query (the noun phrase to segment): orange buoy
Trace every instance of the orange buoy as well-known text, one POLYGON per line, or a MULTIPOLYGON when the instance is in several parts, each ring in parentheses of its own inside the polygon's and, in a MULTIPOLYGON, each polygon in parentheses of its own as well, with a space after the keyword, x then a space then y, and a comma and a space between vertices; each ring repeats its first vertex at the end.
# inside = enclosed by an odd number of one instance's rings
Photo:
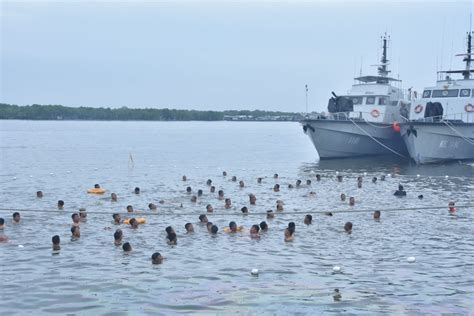
POLYGON ((395 132, 399 133, 401 129, 400 128, 400 124, 398 122, 394 121, 392 124, 392 127, 395 132))

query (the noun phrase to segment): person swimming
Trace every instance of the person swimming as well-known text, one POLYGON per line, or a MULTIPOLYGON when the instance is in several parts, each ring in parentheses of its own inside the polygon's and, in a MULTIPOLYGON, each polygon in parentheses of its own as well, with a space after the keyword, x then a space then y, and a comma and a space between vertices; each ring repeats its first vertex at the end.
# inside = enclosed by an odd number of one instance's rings
POLYGON ((73 226, 71 227, 71 231, 72 237, 71 235, 71 240, 76 240, 80 238, 80 227, 78 226, 73 226))
POLYGON ((280 190, 280 185, 279 184, 275 184, 273 188, 274 193, 275 192, 279 192, 280 190))
POLYGON ((227 176, 227 172, 225 171, 223 171, 222 174, 224 177, 227 176))
POLYGON ((194 228, 192 224, 193 223, 189 223, 189 222, 185 224, 185 227, 186 233, 192 233, 194 232, 194 228))
POLYGON ((249 202, 251 205, 255 205, 256 203, 257 198, 256 197, 254 194, 249 194, 249 202))
POLYGON ((385 181, 386 176, 384 175, 383 174, 380 178, 381 181, 385 181))
POLYGON ((228 232, 230 233, 234 233, 238 232, 238 227, 236 223, 237 222, 231 221, 229 224, 229 228, 228 232))
POLYGON ((118 246, 122 245, 123 233, 121 229, 117 229, 114 233, 114 243, 117 247, 118 246))
POLYGON ((230 198, 226 198, 225 201, 225 206, 224 204, 225 209, 230 209, 232 206, 231 200, 230 198))
POLYGON ((338 182, 342 182, 343 178, 342 175, 337 175, 337 180, 338 182))
POLYGON ((203 194, 203 190, 201 189, 199 189, 197 193, 198 197, 201 197, 203 194))
POLYGON ((135 218, 131 218, 129 221, 129 223, 132 229, 137 229, 139 224, 137 220, 135 218))
POLYGON ((291 184, 288 184, 288 189, 292 189, 295 187, 291 184))
POLYGON ((172 226, 167 226, 165 229, 165 230, 168 235, 172 233, 175 233, 174 228, 173 230, 172 226))
POLYGON ((170 245, 177 245, 177 237, 176 233, 172 232, 167 235, 167 243, 170 245))
POLYGON ((296 182, 295 186, 298 188, 301 186, 302 181, 298 179, 296 182))
POLYGON ((182 177, 182 181, 187 181, 187 179, 186 175, 183 175, 182 177))
POLYGON ((4 218, 0 218, 0 230, 3 230, 5 227, 5 222, 4 218))
POLYGON ((126 208, 126 209, 128 213, 132 213, 134 210, 133 211, 133 206, 132 205, 128 205, 126 208))
POLYGON ((211 231, 211 234, 216 235, 218 232, 218 226, 214 225, 212 225, 211 229, 210 233, 211 231))
POLYGON ((277 202, 276 206, 276 210, 278 211, 282 211, 284 210, 283 205, 283 203, 279 203, 277 202))
POLYGON ((121 217, 120 214, 116 213, 114 213, 113 216, 113 224, 118 225, 122 223, 121 217))
POLYGON ((126 253, 130 253, 132 251, 132 247, 130 243, 129 242, 125 242, 122 246, 123 251, 126 253))
POLYGON ((99 184, 94 184, 94 188, 97 189, 101 188, 99 184))
POLYGON ((14 212, 12 216, 12 223, 15 224, 20 224, 21 218, 20 213, 18 212, 14 212))
POLYGON ((319 181, 321 180, 321 175, 320 174, 316 174, 316 180, 319 181))
POLYGON ((36 194, 37 199, 38 198, 42 198, 43 196, 43 192, 41 191, 37 191, 36 194))
POLYGON ((156 252, 152 254, 151 258, 152 264, 162 264, 164 257, 158 252, 156 252))
POLYGON ((209 212, 213 212, 213 208, 211 204, 208 204, 206 207, 206 211, 209 212))
POLYGON ((115 193, 111 193, 111 200, 112 202, 116 202, 117 200, 117 194, 115 193))
POLYGON ((207 186, 211 186, 212 182, 211 178, 210 180, 209 178, 206 182, 207 186))
POLYGON ((373 177, 372 180, 373 183, 376 183, 377 181, 377 177, 373 177))
POLYGON ((452 215, 454 215, 456 213, 455 202, 451 201, 452 202, 449 202, 448 206, 449 210, 449 214, 452 215))
POLYGON ((134 192, 134 193, 138 195, 139 193, 140 195, 140 188, 139 187, 135 187, 134 192))
POLYGON ((312 224, 312 215, 308 214, 307 214, 304 219, 304 224, 308 225, 312 224))
POLYGON ((250 229, 250 237, 253 238, 259 238, 260 236, 259 237, 260 226, 255 224, 256 225, 252 225, 250 229))
POLYGON ((349 204, 350 206, 354 206, 355 204, 355 198, 354 197, 350 197, 349 200, 349 204))
POLYGON ((244 188, 245 186, 244 181, 240 180, 239 182, 239 186, 240 188, 244 188))
POLYGON ((210 192, 213 193, 214 193, 216 188, 214 187, 216 186, 211 186, 210 188, 210 192))
POLYGON ((223 190, 219 190, 218 193, 218 198, 219 200, 223 200, 224 198, 224 191, 223 190))
POLYGON ((65 204, 63 200, 58 200, 57 205, 58 209, 62 209, 64 208, 64 204, 65 204))
POLYGON ((191 198, 191 202, 196 203, 197 201, 197 196, 193 195, 191 198))
POLYGON ((60 236, 56 235, 52 237, 52 250, 55 251, 59 251, 61 249, 60 244, 60 236))
POLYGON ((405 191, 403 186, 400 184, 399 183, 398 189, 399 190, 395 191, 394 195, 400 197, 406 196, 406 191, 405 191))
POLYGON ((238 181, 237 180, 236 176, 232 176, 232 179, 230 179, 234 182, 238 181))
POLYGON ((206 215, 205 214, 201 214, 199 217, 199 219, 200 223, 204 224, 208 223, 208 219, 206 215))
POLYGON ((213 225, 213 223, 211 222, 207 222, 206 224, 206 228, 209 233, 211 233, 211 229, 213 225))
POLYGON ((263 221, 258 225, 260 226, 260 230, 263 232, 267 232, 268 230, 268 224, 264 221, 263 221))
POLYGON ((80 217, 78 213, 74 213, 71 215, 72 221, 73 221, 72 226, 79 226, 80 224, 80 217))
POLYGON ((267 210, 266 214, 267 212, 266 218, 269 219, 273 219, 274 217, 274 215, 273 210, 267 210))
POLYGON ((296 227, 294 222, 290 222, 284 232, 284 240, 285 242, 289 242, 294 240, 295 227, 296 227))
POLYGON ((245 206, 241 208, 241 212, 244 214, 248 214, 248 208, 245 206))
POLYGON ((263 181, 262 177, 258 177, 257 179, 257 183, 262 183, 262 179, 263 181))
POLYGON ((277 179, 279 176, 276 172, 273 177, 275 179, 277 179))
POLYGON ((87 213, 85 208, 80 208, 79 211, 80 222, 86 222, 87 220, 87 213))
POLYGON ((345 201, 346 199, 346 195, 343 193, 341 193, 340 198, 341 201, 345 201))
POLYGON ((378 210, 376 210, 373 215, 373 219, 376 220, 380 220, 381 212, 378 210))
POLYGON ((153 211, 157 210, 157 206, 153 203, 150 203, 148 204, 149 210, 153 211))
POLYGON ((347 234, 351 234, 352 233, 352 229, 353 225, 351 222, 346 222, 344 226, 344 229, 347 234))
POLYGON ((186 189, 186 191, 189 195, 192 191, 192 190, 190 186, 189 185, 186 189))

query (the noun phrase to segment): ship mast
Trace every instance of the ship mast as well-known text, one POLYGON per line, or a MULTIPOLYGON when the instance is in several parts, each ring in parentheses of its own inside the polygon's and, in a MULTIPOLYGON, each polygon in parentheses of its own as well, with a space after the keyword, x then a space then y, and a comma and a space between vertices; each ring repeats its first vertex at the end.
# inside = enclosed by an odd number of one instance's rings
POLYGON ((470 73, 471 73, 470 69, 471 61, 474 61, 472 58, 471 51, 471 42, 472 38, 471 33, 473 32, 469 32, 468 34, 467 43, 467 52, 466 56, 463 60, 466 64, 466 68, 463 74, 464 79, 466 80, 470 79, 470 73))
MULTIPOLYGON (((382 39, 382 46, 383 50, 382 52, 381 63, 378 68, 378 72, 379 76, 383 77, 387 77, 390 71, 388 69, 387 64, 388 66, 387 52, 388 44, 387 35, 385 34, 382 39)), ((388 83, 388 81, 384 79, 381 79, 377 80, 377 83, 388 83)))

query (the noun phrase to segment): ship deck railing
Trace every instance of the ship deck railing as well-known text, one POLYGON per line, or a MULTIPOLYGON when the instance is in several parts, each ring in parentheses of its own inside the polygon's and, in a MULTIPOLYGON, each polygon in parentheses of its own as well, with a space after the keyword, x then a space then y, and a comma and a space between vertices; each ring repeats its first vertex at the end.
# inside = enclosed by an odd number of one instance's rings
POLYGON ((402 122, 416 122, 427 123, 446 122, 459 124, 466 123, 474 123, 474 112, 462 112, 460 113, 456 113, 439 116, 428 117, 424 118, 416 119, 411 120, 405 117, 402 117, 402 122))
MULTIPOLYGON (((322 120, 343 121, 349 121, 364 122, 368 121, 363 117, 371 116, 370 112, 356 111, 351 111, 349 112, 324 113, 316 113, 306 114, 303 118, 303 120, 322 120)), ((379 115, 383 117, 384 113, 379 111, 379 115)))

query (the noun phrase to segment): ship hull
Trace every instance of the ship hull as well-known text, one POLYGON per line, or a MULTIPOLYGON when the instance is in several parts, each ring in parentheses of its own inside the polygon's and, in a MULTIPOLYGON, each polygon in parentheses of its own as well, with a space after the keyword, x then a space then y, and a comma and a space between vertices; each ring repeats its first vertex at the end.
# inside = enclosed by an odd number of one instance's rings
POLYGON ((364 121, 357 122, 320 119, 321 120, 303 120, 301 123, 305 132, 310 138, 316 149, 321 159, 347 158, 369 156, 391 155, 402 156, 407 155, 406 147, 399 133, 394 130, 391 125, 380 123, 368 123, 364 121))
POLYGON ((467 160, 474 160, 474 123, 464 123, 462 122, 446 124, 441 122, 434 123, 420 122, 409 122, 401 125, 401 134, 404 140, 411 158, 418 164, 438 163, 443 162, 467 160))

